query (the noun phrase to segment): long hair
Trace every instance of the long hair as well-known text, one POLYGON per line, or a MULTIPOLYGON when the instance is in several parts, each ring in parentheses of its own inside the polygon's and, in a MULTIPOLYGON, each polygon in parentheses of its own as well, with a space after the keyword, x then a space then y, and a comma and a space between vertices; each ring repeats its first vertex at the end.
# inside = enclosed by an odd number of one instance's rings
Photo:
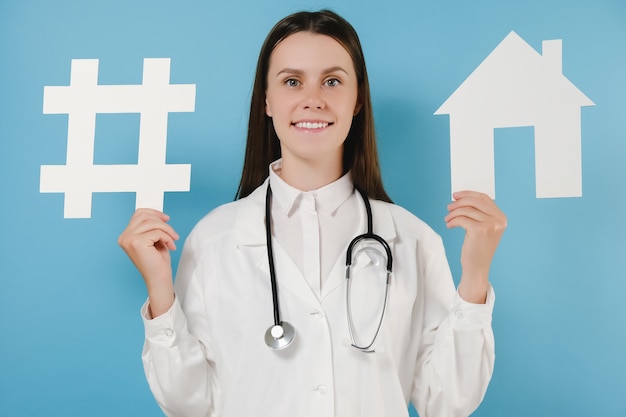
POLYGON ((352 59, 358 82, 360 110, 354 117, 347 137, 344 143, 343 158, 343 173, 350 171, 355 185, 366 193, 369 198, 392 202, 383 187, 378 157, 373 113, 369 85, 363 51, 356 31, 345 19, 330 10, 322 10, 317 12, 299 12, 288 16, 279 21, 271 30, 265 40, 259 55, 252 94, 245 156, 242 174, 236 198, 246 197, 266 179, 269 164, 281 157, 280 143, 273 126, 272 119, 265 114, 265 104, 270 55, 277 45, 284 39, 293 34, 304 31, 332 37, 344 47, 352 59))

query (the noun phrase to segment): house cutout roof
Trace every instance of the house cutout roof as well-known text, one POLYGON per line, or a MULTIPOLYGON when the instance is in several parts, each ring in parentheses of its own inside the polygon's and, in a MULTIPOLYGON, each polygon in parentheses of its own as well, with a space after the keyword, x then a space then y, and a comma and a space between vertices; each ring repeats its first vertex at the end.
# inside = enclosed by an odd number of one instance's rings
POLYGON ((555 107, 577 107, 594 105, 594 103, 569 81, 562 73, 562 51, 561 40, 548 40, 542 42, 542 55, 537 52, 512 30, 443 104, 436 111, 434 115, 463 113, 463 117, 476 116, 489 119, 500 127, 513 126, 532 125, 536 114, 545 114, 555 107))

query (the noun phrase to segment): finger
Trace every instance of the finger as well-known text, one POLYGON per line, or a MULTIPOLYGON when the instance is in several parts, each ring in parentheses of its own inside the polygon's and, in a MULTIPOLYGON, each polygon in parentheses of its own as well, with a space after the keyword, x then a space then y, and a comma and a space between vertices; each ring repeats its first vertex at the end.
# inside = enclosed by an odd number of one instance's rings
POLYGON ((449 228, 461 227, 465 230, 467 234, 474 233, 486 234, 490 235, 492 234, 501 235, 507 227, 507 220, 505 215, 496 217, 492 216, 488 217, 481 221, 464 215, 458 215, 446 221, 446 227, 449 228))
POLYGON ((469 206, 469 207, 464 206, 455 209, 446 215, 444 219, 447 223, 456 218, 461 217, 465 217, 469 219, 473 220, 477 222, 483 222, 489 220, 489 216, 485 213, 473 207, 469 206))
POLYGON ((446 223, 446 227, 450 229, 459 227, 465 230, 467 236, 481 236, 485 238, 496 237, 499 241, 499 236, 501 236, 506 227, 505 223, 498 221, 477 221, 471 218, 464 216, 458 216, 446 223))
MULTIPOLYGON (((156 240, 162 237, 156 238, 153 236, 165 236, 161 239, 165 242, 178 240, 179 236, 171 226, 160 219, 153 216, 147 216, 144 220, 133 222, 136 224, 130 224, 121 234, 118 239, 118 244, 127 251, 131 248, 135 247, 138 243, 146 241, 146 238, 150 238, 153 244, 156 240)), ((176 249, 172 242, 166 245, 172 249, 176 249)))
POLYGON ((490 208, 495 207, 495 202, 488 196, 486 194, 470 192, 463 193, 459 193, 458 196, 455 192, 455 200, 450 203, 451 206, 458 206, 471 205, 479 207, 490 208))
POLYGON ((453 228, 460 227, 468 231, 476 227, 479 222, 472 218, 465 216, 456 216, 446 221, 446 228, 453 228))
POLYGON ((484 197, 490 200, 493 200, 486 193, 470 190, 460 190, 462 191, 457 191, 453 193, 453 197, 455 200, 466 197, 478 197, 482 198, 484 197))
POLYGON ((447 208, 451 211, 461 207, 472 207, 488 215, 495 215, 501 212, 495 203, 488 195, 474 192, 464 192, 462 193, 455 193, 455 196, 458 196, 457 200, 450 203, 447 208))
POLYGON ((129 222, 129 226, 136 224, 151 218, 156 219, 162 220, 162 221, 166 222, 170 220, 170 216, 160 211, 154 209, 144 208, 138 208, 131 217, 129 222))
POLYGON ((169 216, 163 212, 162 211, 150 208, 137 208, 135 211, 134 215, 141 215, 146 214, 169 218, 169 216))
POLYGON ((130 234, 140 234, 148 232, 152 230, 159 230, 171 236, 174 240, 178 240, 180 238, 172 226, 160 219, 149 218, 131 227, 129 226, 128 230, 130 234))
POLYGON ((133 215, 130 220, 129 223, 124 232, 137 233, 144 232, 153 228, 159 228, 172 235, 173 239, 179 239, 178 235, 170 225, 166 223, 170 217, 166 214, 153 209, 138 209, 133 215))
POLYGON ((163 234, 164 233, 158 233, 154 238, 158 238, 158 240, 153 240, 154 242, 154 246, 158 249, 159 249, 159 245, 163 245, 170 250, 176 250, 175 240, 171 235, 167 233, 163 234))
POLYGON ((148 248, 154 248, 159 249, 160 245, 161 245, 171 250, 175 250, 176 246, 173 238, 169 234, 157 229, 154 229, 144 233, 130 237, 125 243, 128 243, 122 246, 136 252, 148 248))
POLYGON ((154 244, 153 245, 158 251, 170 249, 171 251, 176 250, 176 246, 175 241, 169 234, 159 234, 151 238, 159 240, 153 240, 154 244))

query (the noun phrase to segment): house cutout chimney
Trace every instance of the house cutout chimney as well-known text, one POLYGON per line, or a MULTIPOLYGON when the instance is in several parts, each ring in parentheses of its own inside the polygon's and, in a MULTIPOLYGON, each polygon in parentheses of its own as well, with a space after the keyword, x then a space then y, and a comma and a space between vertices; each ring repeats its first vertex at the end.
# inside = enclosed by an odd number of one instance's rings
POLYGON ((542 50, 543 62, 557 73, 560 74, 562 73, 562 40, 544 40, 542 43, 542 50))

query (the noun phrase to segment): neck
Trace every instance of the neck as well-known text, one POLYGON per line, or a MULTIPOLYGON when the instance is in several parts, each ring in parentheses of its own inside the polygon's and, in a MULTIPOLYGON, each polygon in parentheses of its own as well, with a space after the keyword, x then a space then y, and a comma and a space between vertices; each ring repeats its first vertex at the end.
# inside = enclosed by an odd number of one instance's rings
POLYGON ((283 158, 280 176, 286 183, 295 188, 302 191, 310 191, 318 189, 335 181, 340 178, 343 174, 342 160, 322 161, 308 161, 296 160, 289 158, 283 158))

